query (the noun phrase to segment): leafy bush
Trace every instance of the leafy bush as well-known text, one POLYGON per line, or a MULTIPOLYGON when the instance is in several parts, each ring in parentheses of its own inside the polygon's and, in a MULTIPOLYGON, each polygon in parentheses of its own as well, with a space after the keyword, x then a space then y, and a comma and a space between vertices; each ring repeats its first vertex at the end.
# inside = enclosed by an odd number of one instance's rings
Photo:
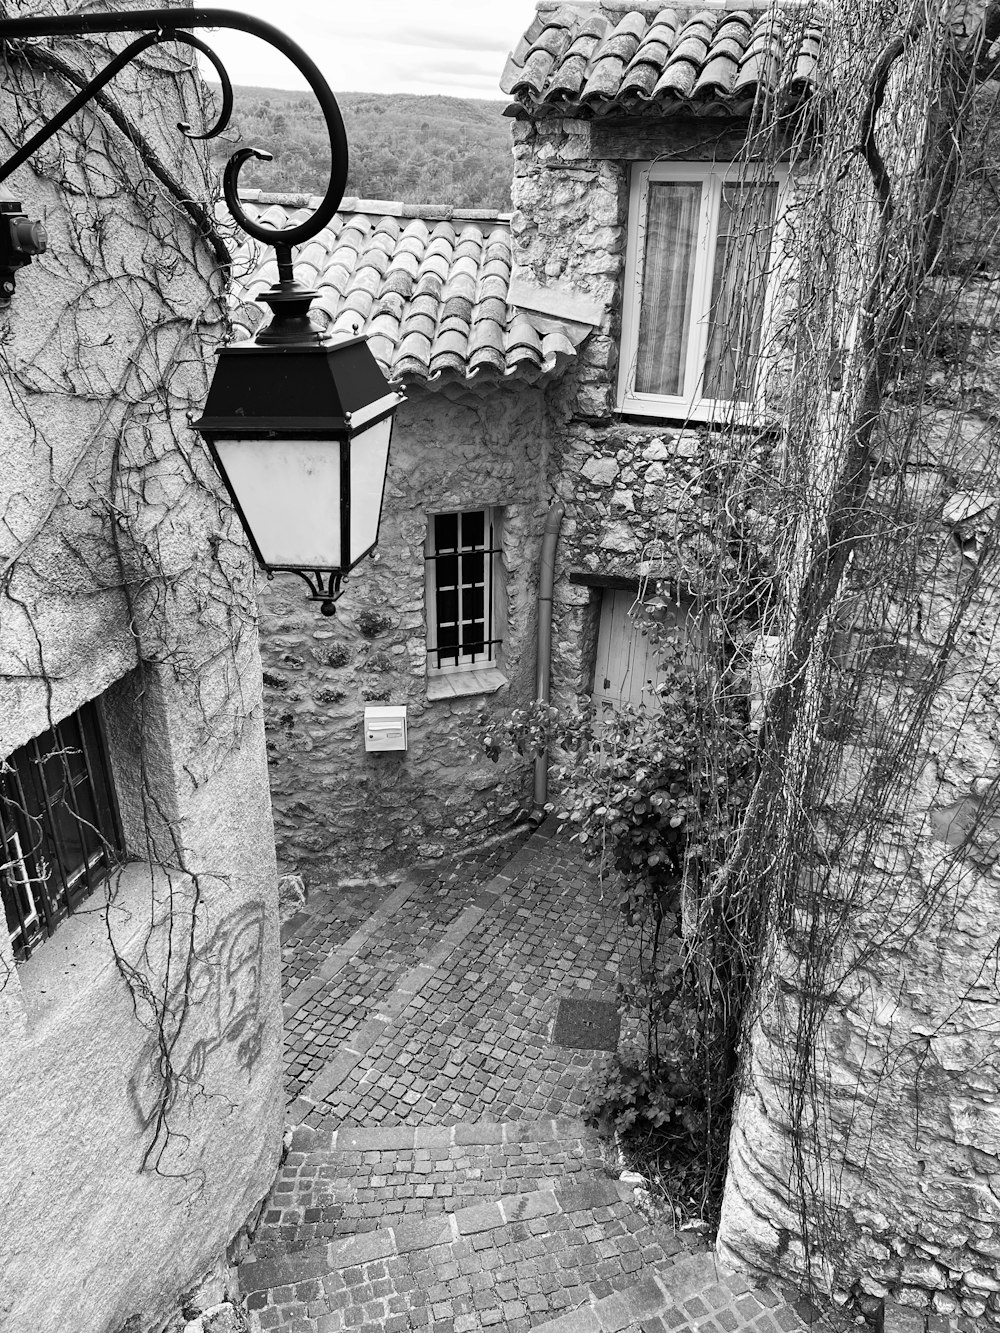
POLYGON ((659 626, 656 603, 646 607, 647 631, 657 638, 666 681, 659 689, 659 708, 622 707, 598 718, 590 704, 567 716, 551 705, 535 704, 486 729, 483 746, 494 758, 505 747, 533 757, 547 749, 556 757, 552 774, 560 796, 550 808, 573 833, 614 894, 626 931, 625 965, 619 984, 620 1007, 641 1022, 645 1050, 609 1062, 592 1090, 588 1108, 589 1120, 623 1132, 654 1131, 659 1151, 666 1139, 684 1160, 703 1159, 706 1173, 717 1176, 724 1143, 733 1065, 732 1025, 719 1020, 719 989, 725 985, 725 931, 719 953, 704 950, 703 914, 720 909, 707 891, 714 870, 724 861, 737 832, 755 772, 755 743, 750 728, 746 676, 731 662, 719 666, 694 650, 691 636, 659 626))

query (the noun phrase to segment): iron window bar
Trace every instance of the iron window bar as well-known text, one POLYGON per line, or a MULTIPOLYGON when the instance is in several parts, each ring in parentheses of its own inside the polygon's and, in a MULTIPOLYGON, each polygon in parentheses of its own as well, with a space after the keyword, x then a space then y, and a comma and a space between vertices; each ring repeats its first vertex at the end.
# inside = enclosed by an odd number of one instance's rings
POLYGON ((491 510, 451 511, 433 516, 433 537, 434 549, 425 553, 425 561, 434 569, 434 620, 437 644, 426 649, 428 657, 436 660, 432 664, 441 670, 488 665, 493 659, 492 649, 502 644, 502 639, 494 636, 495 590, 494 586, 495 558, 502 550, 495 540, 496 525, 491 510), (455 519, 455 542, 438 544, 438 533, 441 520, 455 519), (454 580, 442 587, 438 577, 438 566, 445 560, 455 560, 454 580), (467 522, 482 518, 482 540, 463 541, 467 522), (466 592, 482 591, 483 603, 479 613, 468 613, 466 592), (482 560, 481 577, 465 578, 463 565, 468 560, 482 560), (442 616, 443 597, 454 593, 454 611, 442 616), (475 638, 462 632, 466 626, 483 628, 475 638), (454 631, 454 642, 442 643, 443 631, 454 631), (476 661, 480 655, 487 660, 476 661))
POLYGON ((10 756, 0 772, 0 887, 9 935, 16 957, 22 960, 94 891, 109 870, 122 859, 124 839, 106 756, 100 714, 92 702, 10 756))

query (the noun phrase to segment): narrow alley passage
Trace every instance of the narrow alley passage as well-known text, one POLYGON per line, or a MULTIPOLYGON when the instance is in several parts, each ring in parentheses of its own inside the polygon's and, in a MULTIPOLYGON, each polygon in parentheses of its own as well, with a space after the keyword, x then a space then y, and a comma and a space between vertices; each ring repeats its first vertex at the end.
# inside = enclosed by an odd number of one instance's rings
POLYGON ((618 933, 612 907, 577 849, 548 822, 539 831, 459 865, 414 875, 394 889, 350 891, 312 903, 284 927, 286 1068, 291 1147, 240 1275, 247 1302, 265 1332, 467 1333, 490 1328, 516 1333, 610 1333, 614 1330, 789 1333, 806 1327, 807 1308, 722 1271, 702 1241, 644 1216, 620 1174, 615 1150, 581 1121, 587 1084, 604 1053, 555 1043, 553 1029, 560 999, 614 1000, 618 933))

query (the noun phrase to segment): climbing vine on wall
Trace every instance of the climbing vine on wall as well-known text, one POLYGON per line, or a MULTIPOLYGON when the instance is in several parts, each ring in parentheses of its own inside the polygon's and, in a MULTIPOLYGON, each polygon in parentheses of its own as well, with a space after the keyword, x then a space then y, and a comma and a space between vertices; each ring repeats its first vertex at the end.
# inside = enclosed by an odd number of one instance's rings
MULTIPOLYGON (((699 838, 704 812, 689 800, 690 846, 708 850, 681 860, 679 956, 657 957, 658 985, 682 974, 724 1077, 702 1082, 721 1121, 742 1091, 745 1108, 765 1101, 773 1122, 757 1133, 787 1140, 788 1181, 772 1156, 752 1176, 749 1130, 731 1174, 746 1171, 746 1215, 772 1207, 775 1260, 873 1314, 880 1290, 906 1286, 910 1251, 925 1263, 945 1242, 917 1235, 913 1218, 859 1220, 844 1203, 903 1104, 915 1156, 925 1130, 921 1092, 932 1044, 974 992, 996 996, 997 932, 964 933, 955 973, 931 997, 924 1030, 880 1017, 901 1012, 908 951, 947 941, 992 873, 998 777, 995 757, 998 456, 996 335, 1000 318, 1000 205, 996 146, 999 8, 992 4, 898 7, 878 0, 851 0, 824 10, 819 86, 803 109, 761 99, 738 169, 747 185, 788 171, 768 261, 768 310, 735 309, 737 387, 729 420, 699 431, 698 488, 661 515, 662 579, 697 599, 703 659, 734 682, 733 690, 711 690, 680 719, 698 717, 699 745, 685 772, 724 776, 735 714, 757 735, 724 838, 699 838), (857 1259, 862 1224, 884 1267, 867 1273, 857 1259), (713 538, 694 550, 686 537, 697 524, 713 538), (844 1009, 852 1011, 853 1038, 844 1038, 844 1009), (764 420, 746 406, 760 391, 764 420)), ((664 724, 639 720, 651 740, 620 763, 613 743, 594 772, 577 764, 559 810, 578 819, 586 845, 620 870, 625 918, 637 875, 656 919, 668 920, 644 825, 671 784, 647 762, 678 719, 666 711, 664 724)), ((576 739, 559 718, 514 718, 514 740, 528 749, 576 739)), ((962 1255, 942 1275, 939 1307, 980 1316, 987 1303, 961 1284, 962 1255)), ((738 202, 735 235, 772 228, 752 188, 738 202)), ((773 15, 776 25, 812 25, 816 16, 800 8, 773 15)), ((732 264, 753 261, 733 246, 732 264)))
MULTIPOLYGON (((87 904, 100 900, 116 962, 148 1041, 132 1090, 147 1138, 142 1168, 167 1173, 179 1169, 167 1150, 183 1143, 173 1125, 180 1106, 204 1091, 201 1062, 193 1058, 188 1032, 205 965, 199 943, 207 898, 227 871, 194 853, 162 777, 166 745, 183 745, 185 778, 193 794, 239 741, 260 693, 253 667, 254 587, 242 540, 189 419, 204 403, 211 346, 225 335, 228 238, 212 214, 216 188, 200 148, 178 135, 177 121, 213 123, 187 48, 165 45, 149 49, 35 155, 11 182, 51 234, 49 249, 22 279, 0 339, 6 469, 0 514, 0 685, 7 752, 65 714, 79 649, 93 654, 93 643, 74 643, 72 626, 82 623, 110 663, 104 684, 132 669, 132 730, 125 814, 126 858, 150 865, 146 941, 119 949, 118 877, 112 876, 87 904), (178 735, 166 741, 155 697, 161 681, 170 681, 178 735), (18 736, 19 719, 31 717, 31 732, 18 736)), ((91 77, 126 38, 31 41, 7 47, 2 148, 10 153, 91 77)))
MULTIPOLYGON (((990 5, 898 8, 875 0, 849 0, 826 11, 820 86, 804 116, 774 104, 758 107, 741 170, 747 181, 787 164, 790 186, 769 262, 778 287, 759 353, 776 446, 770 478, 760 487, 757 446, 736 403, 727 429, 705 443, 705 490, 714 530, 741 567, 763 570, 753 617, 735 606, 731 566, 691 563, 677 547, 680 576, 702 599, 709 643, 726 644, 768 680, 755 774, 737 834, 712 875, 687 880, 697 905, 687 946, 698 967, 724 936, 730 997, 727 1042, 739 1057, 732 1086, 744 1085, 747 1116, 764 1088, 779 1106, 791 1177, 783 1187, 760 1165, 775 1194, 775 1253, 781 1263, 871 1314, 885 1290, 917 1282, 889 1242, 914 1219, 885 1222, 883 1269, 866 1273, 858 1257, 861 1220, 845 1204, 859 1160, 872 1172, 901 1105, 918 1107, 927 1040, 912 1030, 880 1031, 887 959, 900 1000, 908 982, 898 963, 923 938, 944 941, 960 920, 972 865, 989 874, 983 834, 996 810, 996 770, 990 759, 997 664, 992 642, 998 579, 995 527, 998 450, 993 349, 998 322, 997 66, 1000 8, 990 5), (974 792, 965 823, 942 834, 940 814, 962 790, 974 792), (846 1009, 865 1033, 866 1055, 847 1058, 842 1016, 846 1009)), ((931 1030, 945 1030, 983 974, 994 971, 997 940, 986 938, 931 1000, 931 1030)), ((959 1276, 939 1307, 981 1314, 987 1305, 963 1287, 959 1276)), ((737 1137, 736 1186, 756 1146, 737 1137)), ((726 745, 725 718, 708 720, 709 745, 726 745)), ((737 1247, 747 1213, 729 1227, 737 1247)), ((750 191, 742 226, 754 226, 750 191)), ((906 1247, 932 1242, 911 1232, 906 1247)))

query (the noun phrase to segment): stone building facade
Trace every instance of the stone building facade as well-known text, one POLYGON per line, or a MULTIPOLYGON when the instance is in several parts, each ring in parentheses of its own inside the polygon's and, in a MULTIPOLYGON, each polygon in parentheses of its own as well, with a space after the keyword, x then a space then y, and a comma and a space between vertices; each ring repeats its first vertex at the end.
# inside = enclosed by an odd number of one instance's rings
MULTIPOLYGON (((212 194, 199 155, 175 127, 202 117, 200 88, 186 56, 166 46, 152 49, 117 78, 113 101, 137 134, 129 143, 100 105, 82 112, 7 182, 31 219, 45 221, 49 250, 17 274, 14 299, 1 310, 4 398, 0 418, 4 466, 0 489, 0 874, 6 923, 0 936, 0 1325, 10 1333, 107 1332, 158 1329, 207 1271, 225 1267, 227 1247, 270 1186, 281 1149, 282 1109, 276 872, 267 778, 252 566, 204 450, 186 420, 204 402, 214 347, 225 330, 220 239, 191 213, 212 194)), ((6 51, 2 121, 17 143, 66 101, 60 63, 89 75, 107 64, 108 46, 95 38, 6 51)))
MULTIPOLYGON (((995 984, 997 751, 995 626, 1000 594, 993 535, 997 509, 995 208, 982 181, 995 174, 995 140, 969 131, 969 152, 981 152, 954 207, 946 255, 922 295, 923 319, 934 331, 915 386, 902 375, 892 415, 900 438, 883 440, 871 508, 898 503, 901 582, 847 630, 844 662, 854 712, 818 823, 851 813, 857 836, 829 838, 839 850, 813 925, 819 935, 850 910, 826 975, 846 976, 813 1036, 818 1073, 805 1119, 796 1119, 797 1070, 789 1042, 799 1014, 815 1003, 790 931, 775 929, 735 1118, 719 1245, 723 1258, 761 1272, 806 1276, 875 1317, 885 1301, 986 1327, 1000 1323, 998 1080, 995 1036, 1000 997, 995 984), (855 803, 869 786, 881 802, 869 821, 855 803), (883 789, 882 771, 890 759, 896 778, 883 789)), ((530 307, 532 287, 584 294, 603 309, 597 332, 581 347, 578 371, 551 391, 553 484, 567 506, 556 638, 565 693, 587 687, 586 625, 598 594, 572 582, 573 571, 635 573, 643 564, 682 579, 668 559, 688 542, 711 550, 711 532, 697 530, 706 436, 669 419, 641 424, 621 412, 622 348, 627 346, 629 163, 726 160, 740 151, 743 129, 705 115, 692 123, 674 106, 660 123, 673 75, 706 108, 724 75, 708 73, 724 27, 745 22, 736 12, 669 15, 655 7, 604 4, 573 11, 544 5, 510 64, 506 85, 522 105, 515 123, 517 266, 511 286, 530 307)), ((800 75, 814 37, 799 26, 798 58, 775 65, 800 75)), ((781 380, 764 388, 760 418, 779 417, 781 380)), ((986 87, 974 125, 989 120, 996 88, 986 87)), ((747 61, 727 85, 735 98, 747 61)))
MULTIPOLYGON (((724 5, 677 11, 640 0, 587 5, 544 4, 511 57, 503 87, 513 97, 514 185, 502 350, 509 355, 515 322, 560 342, 564 367, 539 356, 522 380, 499 358, 476 387, 465 357, 485 274, 479 252, 458 361, 446 362, 448 324, 438 306, 415 312, 431 323, 404 327, 416 285, 428 277, 424 237, 406 239, 406 210, 386 204, 377 216, 400 219, 384 254, 353 287, 354 260, 331 284, 328 313, 388 339, 380 359, 406 382, 410 400, 400 419, 379 561, 350 579, 337 625, 324 625, 299 608, 294 584, 264 595, 272 780, 287 861, 327 879, 389 872, 480 836, 526 805, 524 774, 492 772, 481 760, 473 725, 482 702, 491 716, 534 695, 532 610, 542 524, 551 499, 563 506, 554 592, 553 692, 567 705, 593 693, 602 621, 618 590, 633 595, 648 574, 683 592, 690 561, 715 558, 710 512, 699 503, 714 418, 639 402, 630 358, 640 303, 633 275, 644 235, 636 223, 636 180, 709 182, 743 150, 750 112, 760 88, 791 103, 810 90, 820 37, 805 7, 737 10, 724 5), (504 650, 510 669, 495 693, 442 701, 428 698, 428 605, 421 570, 430 516, 467 505, 508 510, 518 526, 503 529, 510 621, 504 650), (414 746, 406 756, 364 754, 360 711, 366 699, 409 705, 414 746), (392 257, 413 247, 413 286, 395 285, 392 257), (300 750, 315 767, 307 796, 292 790, 300 750)), ((878 865, 856 860, 851 873, 871 876, 873 916, 857 924, 857 947, 875 939, 887 885, 901 919, 923 922, 900 949, 884 948, 829 1017, 830 1123, 841 1166, 842 1251, 815 1256, 816 1270, 841 1298, 861 1297, 871 1310, 887 1295, 972 1319, 992 1317, 998 1303, 994 1033, 998 997, 987 973, 997 926, 993 905, 994 663, 989 646, 998 590, 986 576, 972 595, 967 622, 979 636, 963 647, 960 672, 935 698, 922 744, 927 763, 889 813, 878 865), (921 904, 940 877, 947 859, 948 910, 926 912, 921 904)), ((897 663, 900 680, 946 630, 971 552, 988 547, 995 511, 989 327, 982 323, 995 276, 985 268, 972 286, 962 280, 955 325, 974 349, 961 412, 945 392, 931 404, 926 447, 906 481, 915 512, 939 524, 914 622, 923 648, 897 663)), ((801 1272, 804 1256, 794 1198, 780 1022, 765 1009, 748 1058, 749 1089, 739 1103, 720 1245, 725 1256, 768 1271, 801 1272)), ((760 414, 775 421, 781 408, 781 379, 763 386, 760 414)), ((323 272, 336 268, 336 243, 328 243, 323 272)), ((447 216, 452 245, 467 221, 447 216)), ((841 780, 849 792, 855 771, 847 762, 841 780)))
MULTIPOLYGON (((395 421, 378 549, 346 578, 335 617, 324 619, 293 575, 277 576, 260 597, 270 773, 280 860, 313 886, 399 874, 408 866, 456 852, 503 832, 523 813, 524 775, 519 767, 491 764, 481 745, 480 719, 497 718, 533 698, 538 564, 543 524, 550 503, 548 387, 572 366, 584 329, 532 317, 509 306, 512 247, 509 216, 348 198, 331 224, 297 255, 296 274, 319 291, 313 308, 338 332, 363 331, 383 369, 407 394, 395 421), (435 669, 440 628, 430 566, 438 516, 479 515, 479 533, 493 532, 492 554, 462 557, 478 563, 488 610, 484 620, 466 620, 467 634, 496 641, 435 669), (393 753, 365 749, 365 708, 406 708, 407 748, 393 753)), ((271 277, 267 259, 249 250, 238 285, 237 329, 249 335, 261 314, 248 301, 271 277)), ((245 204, 273 226, 294 220, 309 200, 248 194, 245 204)))
POLYGON ((817 1003, 805 981, 793 931, 773 940, 732 1134, 728 1186, 719 1240, 723 1255, 752 1267, 811 1274, 843 1303, 853 1301, 872 1319, 890 1302, 908 1327, 1000 1328, 1000 1080, 996 1036, 1000 1013, 996 967, 998 783, 997 689, 1000 673, 996 637, 1000 584, 995 538, 1000 506, 996 332, 1000 319, 1000 278, 995 181, 998 156, 995 82, 978 90, 962 138, 963 158, 939 259, 921 285, 906 372, 892 386, 880 456, 893 462, 879 469, 869 502, 874 514, 888 498, 904 520, 888 559, 881 601, 849 621, 842 677, 852 707, 818 828, 838 852, 815 923, 827 927, 832 952, 823 975, 832 979, 813 1038, 818 1076, 813 1105, 803 1124, 791 1113, 797 1069, 788 1037, 817 1003), (798 1169, 803 1170, 813 1201, 804 1223, 798 1169), (858 792, 872 792, 870 817, 859 811, 858 792), (847 911, 850 929, 837 931, 835 923, 847 911))
MULTIPOLYGON (((730 162, 741 151, 755 84, 716 99, 711 116, 682 96, 668 98, 669 111, 593 119, 513 107, 514 216, 485 218, 473 211, 348 199, 332 224, 297 255, 297 271, 320 292, 314 306, 335 330, 365 333, 385 371, 410 397, 395 427, 378 557, 350 574, 334 622, 320 622, 292 578, 276 579, 261 598, 272 794, 281 863, 316 885, 399 873, 405 865, 451 853, 502 830, 531 811, 530 770, 508 759, 495 766, 482 752, 480 728, 535 697, 537 572, 546 513, 553 502, 565 506, 557 548, 551 682, 556 701, 575 707, 593 691, 601 622, 652 568, 674 590, 683 583, 680 569, 663 563, 665 529, 681 514, 692 553, 704 546, 710 527, 694 503, 703 429, 680 429, 676 415, 637 417, 621 413, 617 390, 633 166, 667 155, 677 162, 730 162), (442 696, 428 669, 434 615, 425 590, 425 540, 434 514, 482 506, 502 513, 500 567, 506 591, 500 675, 482 690, 442 696), (407 706, 411 749, 399 755, 365 753, 364 704, 375 701, 407 706)), ((262 316, 249 303, 272 278, 265 258, 249 248, 236 281, 236 324, 248 336, 262 316)), ((276 226, 293 220, 309 200, 247 193, 245 204, 276 226)), ((560 26, 559 9, 541 5, 533 39, 545 43, 550 11, 560 26)), ((600 11, 610 39, 627 7, 612 4, 600 11)), ((743 42, 751 42, 753 22, 737 23, 743 42)))
MULTIPOLYGON (((900 548, 916 543, 905 581, 848 633, 856 714, 823 812, 850 808, 889 755, 899 767, 872 827, 861 818, 854 843, 842 840, 817 929, 850 908, 850 924, 829 967, 846 978, 814 1036, 819 1081, 805 1121, 795 1119, 790 1015, 813 1003, 787 932, 776 931, 736 1113, 719 1244, 720 1255, 742 1267, 812 1279, 875 1317, 885 1300, 992 1328, 1000 1319, 998 1083, 995 1035, 1000 999, 995 982, 997 750, 995 626, 1000 595, 993 535, 996 515, 995 332, 998 317, 994 210, 983 182, 995 173, 995 144, 984 155, 955 207, 949 254, 923 296, 937 340, 916 387, 902 377, 894 415, 906 461, 902 474, 886 465, 873 494, 902 495, 900 548), (796 1143, 808 1166, 804 1197, 796 1143)), ((540 4, 535 22, 511 57, 504 87, 517 97, 513 293, 530 310, 536 289, 554 310, 558 294, 584 295, 601 311, 595 332, 581 347, 576 370, 548 394, 553 426, 550 454, 554 489, 568 506, 560 559, 555 639, 563 698, 589 688, 588 632, 601 591, 581 585, 579 574, 635 576, 644 566, 681 581, 684 545, 711 551, 711 532, 698 527, 707 435, 672 415, 645 420, 623 411, 621 358, 628 345, 630 180, 643 162, 725 162, 740 153, 745 129, 736 104, 752 60, 747 52, 726 70, 749 22, 758 44, 795 32, 795 49, 778 51, 774 66, 801 84, 818 46, 805 9, 785 28, 779 11, 664 11, 658 6, 603 4, 573 7, 540 4)), ((761 420, 779 419, 781 378, 762 393, 761 420)), ((891 436, 881 443, 882 458, 894 457, 891 436)))

